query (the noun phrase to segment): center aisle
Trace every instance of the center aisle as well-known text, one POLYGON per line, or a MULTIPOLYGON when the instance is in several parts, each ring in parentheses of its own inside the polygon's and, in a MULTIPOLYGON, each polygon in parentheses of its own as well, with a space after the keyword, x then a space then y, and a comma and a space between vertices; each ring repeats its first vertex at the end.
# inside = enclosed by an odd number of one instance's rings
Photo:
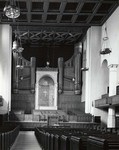
POLYGON ((11 148, 10 150, 42 150, 42 149, 39 144, 35 136, 34 131, 20 131, 18 136, 15 142, 11 148))

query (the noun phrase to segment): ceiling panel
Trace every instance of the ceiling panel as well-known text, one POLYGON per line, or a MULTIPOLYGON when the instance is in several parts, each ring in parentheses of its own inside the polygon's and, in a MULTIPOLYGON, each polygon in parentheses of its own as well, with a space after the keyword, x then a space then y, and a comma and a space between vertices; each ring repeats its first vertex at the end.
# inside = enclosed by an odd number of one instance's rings
POLYGON ((118 6, 118 0, 58 0, 60 1, 54 0, 17 0, 16 3, 20 8, 21 14, 19 18, 15 19, 8 19, 5 15, 3 10, 5 5, 7 5, 9 1, 1 0, 0 1, 0 23, 7 23, 11 25, 14 33, 16 29, 19 29, 19 34, 21 35, 22 41, 26 42, 26 43, 30 40, 31 42, 38 41, 35 43, 41 42, 45 43, 47 38, 47 43, 52 41, 52 43, 57 44, 62 44, 62 41, 64 41, 64 44, 73 44, 79 40, 83 39, 82 38, 85 34, 88 28, 93 25, 99 26, 103 24, 118 6), (37 32, 40 35, 31 37, 30 35, 36 35, 37 32), (26 38, 25 36, 24 38, 25 33, 29 33, 26 38), (66 37, 64 39, 63 33, 66 37), (78 33, 78 36, 75 35, 78 33))

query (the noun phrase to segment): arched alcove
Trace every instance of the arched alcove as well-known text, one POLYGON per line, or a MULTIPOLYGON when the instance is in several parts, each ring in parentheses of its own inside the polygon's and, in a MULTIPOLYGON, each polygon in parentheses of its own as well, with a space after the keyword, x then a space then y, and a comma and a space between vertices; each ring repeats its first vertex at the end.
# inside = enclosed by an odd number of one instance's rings
POLYGON ((54 104, 54 90, 55 86, 54 88, 54 82, 52 78, 47 75, 48 76, 43 76, 39 81, 39 91, 38 95, 39 93, 39 99, 38 104, 39 108, 41 106, 53 106, 54 104))
POLYGON ((103 85, 104 89, 104 94, 109 92, 109 88, 108 90, 109 84, 109 72, 108 63, 106 59, 102 62, 102 73, 103 83, 102 83, 104 86, 103 85))
POLYGON ((56 110, 57 108, 57 89, 58 91, 57 86, 57 70, 49 70, 45 69, 47 70, 37 70, 36 73, 36 87, 35 104, 35 109, 44 110, 56 110))

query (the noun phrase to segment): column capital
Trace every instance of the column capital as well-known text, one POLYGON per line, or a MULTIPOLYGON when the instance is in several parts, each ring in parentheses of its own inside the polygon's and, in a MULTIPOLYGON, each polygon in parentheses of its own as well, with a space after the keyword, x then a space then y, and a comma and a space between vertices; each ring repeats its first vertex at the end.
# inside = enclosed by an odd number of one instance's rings
POLYGON ((110 68, 117 68, 119 64, 111 64, 107 67, 110 68))

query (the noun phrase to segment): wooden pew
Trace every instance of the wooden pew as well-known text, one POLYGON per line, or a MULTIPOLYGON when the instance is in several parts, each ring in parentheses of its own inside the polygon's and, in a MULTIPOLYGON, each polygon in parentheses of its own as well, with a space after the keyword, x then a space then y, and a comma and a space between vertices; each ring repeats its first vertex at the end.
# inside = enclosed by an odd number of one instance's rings
POLYGON ((69 150, 70 148, 70 141, 68 136, 62 135, 61 137, 61 141, 60 150, 69 150))
POLYGON ((71 136, 70 141, 70 150, 81 150, 82 146, 82 143, 81 138, 75 136, 71 136))
POLYGON ((119 137, 117 135, 105 134, 107 135, 99 136, 100 137, 89 136, 87 144, 87 150, 118 150, 119 148, 119 137))
POLYGON ((50 145, 51 145, 50 141, 51 137, 50 133, 46 132, 45 137, 45 150, 50 150, 50 145))
POLYGON ((61 149, 60 146, 61 144, 60 137, 57 133, 54 138, 54 150, 60 150, 61 149))
POLYGON ((91 130, 83 129, 83 130, 79 128, 62 128, 58 127, 54 128, 50 127, 51 128, 46 127, 44 128, 40 127, 42 128, 37 128, 38 132, 40 132, 43 134, 40 134, 40 139, 43 139, 39 142, 44 143, 45 143, 44 145, 42 144, 43 145, 43 149, 48 150, 80 150, 113 150, 111 149, 115 150, 116 148, 119 149, 119 137, 117 136, 115 137, 115 134, 114 134, 107 132, 107 133, 95 130, 91 130), (112 138, 115 139, 117 140, 112 140, 112 138), (118 141, 116 138, 116 137, 118 137, 118 141), (43 140, 45 142, 40 142, 43 140), (41 138, 42 137, 44 138, 41 138), (108 149, 107 148, 108 146, 108 149))
MULTIPOLYGON (((46 144, 43 145, 43 148, 46 150, 62 150, 62 148, 65 149, 67 149, 67 141, 70 141, 70 137, 73 135, 78 136, 80 135, 81 136, 82 129, 72 128, 49 128, 45 127, 47 128, 37 128, 36 131, 39 132, 40 135, 39 136, 37 135, 40 144, 42 145, 41 138, 42 137, 43 137, 43 133, 45 137, 43 138, 45 142, 46 144), (66 141, 65 138, 62 137, 66 137, 66 141)), ((83 143, 87 143, 85 142, 84 141, 86 141, 87 140, 83 140, 83 141, 83 143)), ((68 148, 70 145, 71 144, 68 144, 68 148)), ((87 137, 87 133, 85 136, 87 137)), ((37 132, 36 134, 38 134, 37 132)))
POLYGON ((0 150, 2 149, 2 133, 0 133, 0 150))
POLYGON ((10 126, 6 127, 1 127, 0 130, 0 150, 6 150, 10 149, 10 148, 13 144, 19 132, 19 126, 15 127, 10 127, 12 126, 8 127, 10 126))
POLYGON ((5 148, 4 141, 4 133, 0 134, 2 135, 1 139, 2 137, 1 142, 1 147, 2 149, 0 150, 4 150, 5 149, 4 146, 5 148))
POLYGON ((46 142, 45 139, 46 141, 45 132, 42 131, 37 128, 35 128, 35 135, 41 147, 44 148, 46 143, 46 142))
POLYGON ((51 142, 50 146, 50 150, 55 150, 54 146, 55 140, 55 135, 53 134, 51 134, 51 137, 50 142, 51 142))

